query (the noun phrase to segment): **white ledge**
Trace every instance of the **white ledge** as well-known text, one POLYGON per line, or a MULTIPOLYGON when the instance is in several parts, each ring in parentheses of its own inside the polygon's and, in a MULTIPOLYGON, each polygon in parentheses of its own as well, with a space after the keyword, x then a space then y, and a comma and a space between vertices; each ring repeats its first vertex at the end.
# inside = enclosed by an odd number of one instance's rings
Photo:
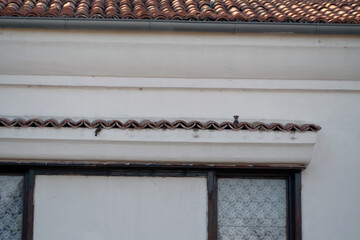
POLYGON ((103 162, 107 161, 132 162, 197 163, 251 164, 278 165, 296 167, 305 167, 310 163, 314 145, 316 141, 316 133, 312 132, 296 133, 283 132, 237 131, 225 130, 221 131, 209 130, 153 130, 149 129, 141 130, 123 130, 117 129, 103 130, 95 137, 95 129, 45 128, 0 128, 0 160, 6 160, 21 159, 41 161, 61 160, 68 161, 92 161, 103 162))
POLYGON ((152 78, 102 77, 80 76, 39 76, 34 75, 30 76, 22 75, 0 75, 0 86, 24 86, 51 87, 88 88, 148 88, 171 89, 191 89, 236 90, 248 89, 261 90, 298 90, 321 91, 360 91, 360 81, 348 80, 298 80, 250 79, 193 79, 189 78, 185 79, 179 78, 152 78))

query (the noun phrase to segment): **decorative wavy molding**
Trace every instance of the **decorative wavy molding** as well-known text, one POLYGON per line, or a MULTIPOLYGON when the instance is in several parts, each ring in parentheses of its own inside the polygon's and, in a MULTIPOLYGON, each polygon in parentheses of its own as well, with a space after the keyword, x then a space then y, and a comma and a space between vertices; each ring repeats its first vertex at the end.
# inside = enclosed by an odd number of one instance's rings
POLYGON ((0 127, 39 127, 62 128, 90 128, 113 129, 179 129, 192 130, 196 129, 201 130, 232 130, 237 131, 241 130, 256 131, 269 131, 292 132, 317 132, 322 128, 314 124, 303 124, 301 125, 293 123, 288 123, 284 125, 280 123, 272 123, 268 124, 263 122, 238 122, 238 116, 233 122, 226 122, 206 121, 208 122, 178 120, 171 122, 166 120, 156 121, 144 120, 142 121, 130 120, 123 122, 119 120, 113 120, 109 121, 103 120, 94 120, 96 121, 83 120, 75 121, 71 119, 65 119, 60 121, 53 119, 42 120, 37 118, 25 120, 26 119, 14 119, 0 118, 0 127))

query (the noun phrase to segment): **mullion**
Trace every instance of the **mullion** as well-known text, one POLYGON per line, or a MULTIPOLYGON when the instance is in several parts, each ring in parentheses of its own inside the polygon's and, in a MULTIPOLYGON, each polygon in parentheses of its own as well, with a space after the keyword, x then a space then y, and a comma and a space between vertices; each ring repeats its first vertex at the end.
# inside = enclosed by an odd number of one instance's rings
POLYGON ((34 203, 34 195, 35 175, 35 171, 31 168, 26 174, 25 172, 24 181, 23 202, 23 210, 22 239, 25 240, 32 240, 33 238, 33 225, 34 203))
POLYGON ((296 172, 293 177, 294 179, 294 187, 293 185, 294 193, 294 209, 293 207, 294 212, 294 216, 295 228, 293 231, 295 235, 294 240, 301 240, 302 238, 302 226, 301 221, 302 223, 301 212, 301 172, 296 172))
POLYGON ((208 240, 217 240, 218 238, 218 227, 217 222, 218 224, 217 213, 217 182, 216 175, 215 171, 209 171, 208 174, 207 182, 208 198, 208 240))

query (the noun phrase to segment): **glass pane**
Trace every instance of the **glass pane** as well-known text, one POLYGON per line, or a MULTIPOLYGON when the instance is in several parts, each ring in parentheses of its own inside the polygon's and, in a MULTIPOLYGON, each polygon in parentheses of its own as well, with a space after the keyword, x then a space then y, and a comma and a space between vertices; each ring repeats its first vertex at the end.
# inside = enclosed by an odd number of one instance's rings
POLYGON ((23 194, 23 176, 0 176, 0 240, 20 240, 22 231, 22 216, 23 194))
POLYGON ((219 240, 283 240, 287 239, 286 228, 287 211, 286 190, 286 180, 262 179, 218 179, 218 214, 219 236, 219 240))

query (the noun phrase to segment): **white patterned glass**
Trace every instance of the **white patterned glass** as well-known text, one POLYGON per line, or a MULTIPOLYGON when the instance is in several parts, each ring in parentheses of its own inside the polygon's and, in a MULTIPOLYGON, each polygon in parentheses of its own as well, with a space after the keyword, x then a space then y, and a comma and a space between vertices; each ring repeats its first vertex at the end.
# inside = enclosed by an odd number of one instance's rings
POLYGON ((0 240, 21 240, 22 224, 22 216, 23 194, 23 176, 4 176, 0 175, 0 240))
POLYGON ((218 179, 218 214, 219 240, 287 240, 286 222, 287 217, 286 184, 286 180, 276 179, 225 179, 218 179))

